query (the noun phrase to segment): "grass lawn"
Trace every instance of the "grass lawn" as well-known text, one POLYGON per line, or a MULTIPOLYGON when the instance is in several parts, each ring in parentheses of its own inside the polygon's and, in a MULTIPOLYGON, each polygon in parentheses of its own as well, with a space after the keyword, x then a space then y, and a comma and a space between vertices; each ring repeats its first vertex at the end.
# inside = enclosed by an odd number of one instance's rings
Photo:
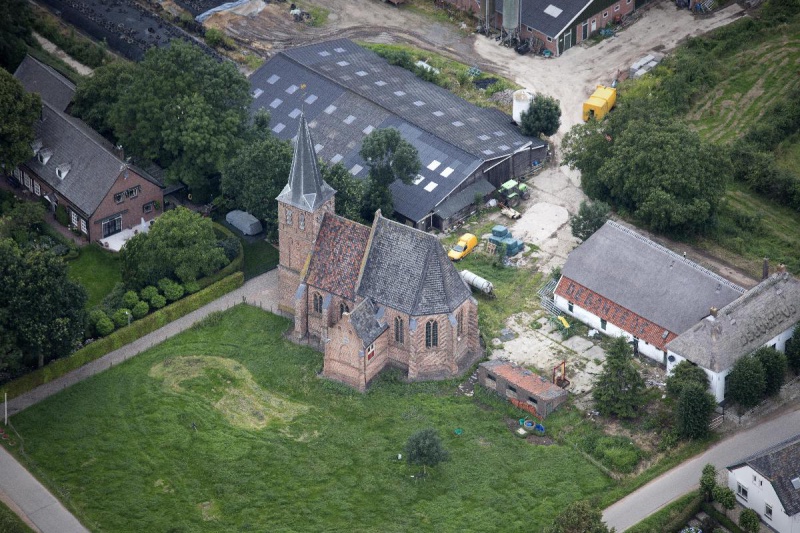
POLYGON ((0 532, 7 533, 29 533, 33 531, 10 509, 2 502, 0 502, 0 532))
MULTIPOLYGON (((121 365, 81 383, 15 416, 12 422, 23 438, 26 453, 15 452, 35 465, 52 488, 90 529, 100 531, 485 531, 540 531, 569 501, 602 496, 614 483, 569 446, 534 446, 514 436, 503 422, 511 406, 486 404, 456 393, 456 381, 407 385, 387 374, 365 395, 316 377, 322 365, 322 354, 285 342, 280 335, 290 322, 255 308, 239 305, 121 365), (396 459, 409 435, 425 427, 436 427, 452 457, 423 479, 414 477, 420 470, 396 459)), ((558 412, 552 420, 552 436, 558 439, 558 412)))
POLYGON ((89 297, 86 305, 87 309, 99 304, 106 295, 112 290, 116 283, 122 282, 121 267, 118 254, 102 249, 96 242, 82 248, 77 259, 69 263, 69 274, 72 279, 83 285, 86 289, 89 297))
POLYGON ((243 272, 246 280, 253 278, 276 267, 279 261, 279 252, 272 244, 262 239, 250 242, 239 236, 244 252, 243 272))

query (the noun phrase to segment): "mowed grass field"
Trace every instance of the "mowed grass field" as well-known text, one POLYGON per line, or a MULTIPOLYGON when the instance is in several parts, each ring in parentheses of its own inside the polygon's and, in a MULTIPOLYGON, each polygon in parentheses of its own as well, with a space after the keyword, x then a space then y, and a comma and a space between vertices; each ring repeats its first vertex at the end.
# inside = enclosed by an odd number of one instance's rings
MULTIPOLYGON (((316 377, 322 366, 322 355, 281 339, 289 321, 243 304, 128 361, 22 412, 11 420, 23 439, 25 454, 16 452, 91 530, 120 532, 269 531, 539 531, 571 500, 601 497, 614 483, 569 446, 533 446, 507 430, 505 402, 488 405, 456 393, 458 381, 407 385, 387 375, 363 395, 316 377), (452 457, 421 480, 418 469, 396 459, 409 435, 428 427, 436 427, 452 457)), ((547 428, 557 438, 558 417, 547 428)), ((575 415, 565 408, 566 421, 575 415)))
POLYGON ((110 293, 116 284, 122 281, 121 266, 118 253, 113 252, 103 249, 96 242, 81 248, 79 257, 69 263, 69 277, 84 286, 88 295, 86 308, 90 309, 100 304, 105 296, 110 293))

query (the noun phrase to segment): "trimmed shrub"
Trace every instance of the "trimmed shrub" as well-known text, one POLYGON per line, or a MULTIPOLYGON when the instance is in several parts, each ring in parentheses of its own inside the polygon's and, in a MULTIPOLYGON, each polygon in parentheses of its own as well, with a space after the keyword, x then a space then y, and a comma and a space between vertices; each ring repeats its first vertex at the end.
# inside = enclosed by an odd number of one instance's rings
POLYGON ((139 302, 139 298, 138 294, 134 291, 126 291, 122 298, 122 306, 127 309, 133 309, 139 302))
POLYGON ((108 318, 107 314, 101 309, 95 308, 90 311, 88 315, 87 320, 90 327, 95 327, 100 320, 104 318, 108 318))
POLYGON ((165 297, 157 293, 150 301, 151 306, 155 309, 160 309, 165 306, 167 302, 165 297))
POLYGON ((140 295, 141 299, 146 301, 152 303, 152 299, 156 296, 159 296, 159 290, 154 286, 146 286, 140 291, 140 295))
POLYGON ((191 281, 184 284, 184 288, 186 292, 186 293, 191 294, 198 292, 201 288, 199 284, 195 281, 191 281))
POLYGON ((55 218, 57 222, 63 226, 68 227, 70 222, 68 213, 66 209, 63 205, 59 204, 56 208, 55 214, 55 218))
POLYGON ((112 333, 115 329, 115 325, 113 321, 105 315, 96 323, 94 327, 96 334, 102 337, 105 337, 112 333))
POLYGON ((120 328, 128 325, 130 318, 131 314, 129 309, 125 308, 121 308, 116 311, 112 314, 112 319, 117 328, 120 328))
POLYGON ((101 307, 107 314, 111 315, 118 309, 123 306, 122 304, 122 300, 126 291, 124 284, 120 282, 115 285, 111 292, 104 297, 101 303, 101 307))
POLYGON ((134 318, 138 319, 142 318, 147 315, 150 309, 148 303, 144 301, 139 301, 133 306, 132 311, 134 318))
POLYGON ((171 302, 179 300, 184 294, 184 287, 174 281, 164 278, 158 282, 159 287, 163 293, 167 300, 171 302))

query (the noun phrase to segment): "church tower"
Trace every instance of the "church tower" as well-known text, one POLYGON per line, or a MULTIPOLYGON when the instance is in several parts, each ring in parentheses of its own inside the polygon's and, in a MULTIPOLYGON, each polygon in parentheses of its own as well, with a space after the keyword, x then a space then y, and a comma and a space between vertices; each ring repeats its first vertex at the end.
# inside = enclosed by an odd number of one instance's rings
POLYGON ((288 183, 277 197, 278 204, 279 262, 280 310, 289 314, 294 314, 294 295, 300 283, 300 276, 312 251, 315 240, 324 212, 334 213, 335 190, 323 181, 318 165, 316 154, 305 116, 301 115, 295 144, 292 164, 288 183))

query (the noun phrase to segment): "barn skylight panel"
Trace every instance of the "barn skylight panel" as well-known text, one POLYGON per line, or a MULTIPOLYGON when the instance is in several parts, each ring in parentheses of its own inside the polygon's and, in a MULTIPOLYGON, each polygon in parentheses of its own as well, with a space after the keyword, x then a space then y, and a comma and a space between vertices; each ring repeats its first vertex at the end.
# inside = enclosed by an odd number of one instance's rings
POLYGON ((272 131, 276 133, 280 133, 285 127, 286 126, 282 123, 278 123, 277 125, 272 128, 272 131))
POLYGON ((445 114, 441 111, 434 111, 432 114, 437 117, 440 117, 444 115, 445 114))
POLYGON ((292 85, 286 89, 286 93, 291 94, 292 94, 298 90, 299 88, 298 86, 293 84, 294 85, 292 85))
POLYGON ((424 187, 424 190, 428 192, 432 192, 438 185, 438 184, 434 182, 430 182, 429 184, 424 187))
POLYGON ((253 98, 257 98, 261 96, 262 95, 264 91, 262 89, 258 88, 253 91, 253 98))
POLYGON ((366 76, 369 74, 365 71, 361 70, 356 72, 356 75, 362 77, 366 76))
POLYGON ((489 149, 485 149, 487 150, 483 150, 482 153, 486 155, 493 155, 494 153, 495 152, 489 149))
POLYGON ((333 164, 339 163, 343 158, 343 156, 342 155, 337 153, 331 158, 330 162, 333 164))
POLYGON ((406 93, 400 90, 394 92, 394 95, 400 97, 405 95, 406 93))
POLYGON ((301 113, 301 110, 297 108, 295 108, 290 114, 289 112, 289 117, 293 119, 297 118, 301 113))
POLYGON ((441 162, 437 160, 433 160, 427 167, 429 170, 434 171, 441 165, 441 162))
POLYGON ((425 102, 418 100, 414 102, 414 105, 420 107, 425 105, 425 102))
POLYGON ((352 115, 350 115, 342 121, 344 122, 344 123, 349 125, 350 124, 351 124, 355 121, 356 117, 352 115))
POLYGON ((344 67, 349 65, 349 62, 345 61, 341 61, 337 62, 337 65, 341 67, 344 67))
POLYGON ((281 99, 276 98, 270 103, 270 107, 275 108, 279 107, 283 102, 281 99))
POLYGON ((413 185, 419 185, 425 179, 424 176, 418 174, 416 178, 412 181, 413 185))
POLYGON ((324 50, 317 53, 322 57, 326 57, 331 55, 329 51, 324 50))
POLYGON ((557 18, 563 11, 563 10, 551 4, 543 11, 547 14, 555 18, 557 18))
POLYGON ((359 174, 358 173, 364 168, 360 165, 356 164, 350 169, 350 173, 355 176, 359 174))
POLYGON ((274 74, 269 77, 267 81, 267 83, 268 83, 272 85, 276 83, 280 78, 280 76, 274 74))
POLYGON ((495 136, 500 137, 505 135, 506 134, 502 131, 496 131, 494 132, 493 132, 495 136))
POLYGON ((334 49, 335 52, 340 53, 344 53, 346 50, 344 48, 338 47, 334 49))
POLYGON ((317 95, 311 94, 304 100, 306 104, 312 104, 318 99, 317 95))
POLYGON ((337 107, 333 105, 329 105, 324 111, 325 113, 330 115, 331 114, 335 111, 336 111, 337 107))
POLYGON ((506 145, 500 145, 499 144, 498 149, 505 151, 510 149, 510 147, 506 145))
POLYGON ((456 121, 452 122, 452 125, 456 127, 461 127, 465 125, 463 122, 459 121, 456 121))
POLYGON ((369 135, 375 129, 372 125, 368 125, 367 127, 362 130, 362 131, 364 134, 369 135))
POLYGON ((323 146, 322 144, 316 144, 314 148, 316 153, 320 152, 322 150, 323 146))
POLYGON ((376 80, 375 85, 376 85, 380 87, 387 85, 387 83, 385 81, 381 80, 377 81, 376 80))
POLYGON ((446 167, 440 174, 441 176, 446 178, 453 173, 454 169, 451 167, 446 167))
POLYGON ((484 134, 479 136, 478 135, 478 139, 482 140, 483 141, 488 141, 490 138, 490 136, 484 134))

